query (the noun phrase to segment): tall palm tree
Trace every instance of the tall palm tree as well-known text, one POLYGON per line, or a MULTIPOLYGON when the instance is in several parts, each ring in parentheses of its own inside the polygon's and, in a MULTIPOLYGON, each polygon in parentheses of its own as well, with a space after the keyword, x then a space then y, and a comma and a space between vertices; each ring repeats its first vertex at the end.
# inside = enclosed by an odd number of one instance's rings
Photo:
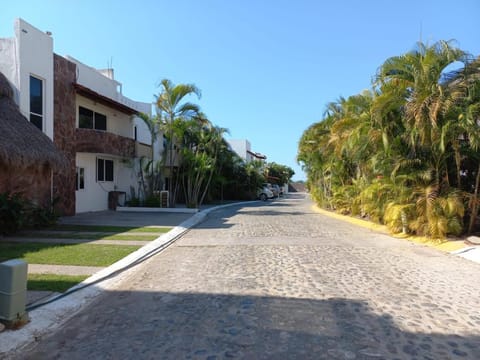
POLYGON ((441 128, 445 119, 445 115, 463 95, 455 88, 446 87, 444 81, 447 67, 456 62, 465 62, 467 58, 465 52, 453 46, 451 42, 441 41, 429 46, 419 42, 415 50, 406 54, 389 58, 378 70, 376 78, 376 85, 380 87, 386 96, 401 97, 401 102, 396 101, 397 104, 402 103, 404 125, 406 129, 406 136, 414 152, 418 154, 426 154, 430 161, 432 168, 435 172, 435 179, 439 184, 445 157, 440 147, 441 139, 441 128))
POLYGON ((202 96, 200 91, 194 84, 178 84, 176 85, 167 79, 163 79, 160 84, 161 90, 160 94, 156 98, 156 103, 158 110, 164 121, 164 128, 168 144, 168 161, 169 173, 170 207, 174 207, 176 203, 176 195, 179 184, 178 177, 175 172, 176 148, 179 139, 175 137, 175 126, 180 122, 190 119, 198 114, 201 111, 198 105, 184 100, 188 95, 195 95, 199 98, 202 96))
POLYGON ((460 137, 465 145, 466 156, 471 162, 477 165, 476 170, 474 167, 465 171, 475 175, 474 185, 465 189, 470 192, 469 197, 470 219, 468 229, 468 233, 472 233, 475 227, 479 209, 480 193, 480 156, 478 151, 480 147, 480 56, 479 56, 466 65, 464 69, 456 74, 450 79, 449 86, 465 91, 465 96, 457 108, 456 114, 458 119, 456 129, 457 140, 460 137))

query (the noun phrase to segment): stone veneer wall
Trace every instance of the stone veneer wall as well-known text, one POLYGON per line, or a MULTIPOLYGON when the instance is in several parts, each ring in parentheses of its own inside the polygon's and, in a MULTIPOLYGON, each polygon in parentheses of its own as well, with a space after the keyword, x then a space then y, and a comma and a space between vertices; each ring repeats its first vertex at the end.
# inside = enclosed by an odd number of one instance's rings
POLYGON ((110 133, 102 131, 77 128, 76 131, 76 148, 77 152, 99 153, 108 154, 130 158, 135 157, 135 140, 110 133))
POLYGON ((73 85, 76 80, 76 65, 61 56, 54 54, 54 142, 57 148, 64 153, 69 163, 64 170, 54 173, 54 196, 59 198, 57 208, 62 215, 75 215, 75 183, 76 171, 75 156, 76 158, 75 140, 76 114, 75 91, 73 85))
POLYGON ((20 194, 24 199, 28 199, 35 204, 47 208, 50 206, 51 186, 51 168, 47 165, 37 164, 26 167, 21 167, 9 166, 0 162, 0 193, 8 192, 11 194, 20 194))

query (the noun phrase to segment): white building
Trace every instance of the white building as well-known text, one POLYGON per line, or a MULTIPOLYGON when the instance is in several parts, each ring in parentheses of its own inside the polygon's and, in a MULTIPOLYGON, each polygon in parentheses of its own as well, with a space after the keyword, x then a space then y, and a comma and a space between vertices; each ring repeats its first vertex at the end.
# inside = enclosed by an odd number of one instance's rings
POLYGON ((254 160, 258 160, 265 161, 267 157, 261 153, 253 152, 251 149, 251 145, 249 141, 245 139, 229 139, 227 141, 233 151, 247 163, 248 163, 254 160))
POLYGON ((14 27, 14 37, 0 39, 0 71, 7 77, 15 91, 15 99, 22 113, 43 132, 53 140, 57 148, 64 153, 70 163, 69 170, 53 175, 53 188, 59 199, 59 208, 67 215, 90 211, 104 210, 109 208, 109 200, 116 203, 118 196, 129 195, 131 189, 138 190, 138 159, 143 156, 151 157, 151 139, 148 129, 141 119, 136 116, 139 112, 151 114, 151 104, 135 101, 122 95, 122 84, 114 78, 113 69, 99 70, 92 68, 69 56, 62 57, 53 52, 53 40, 50 34, 42 32, 21 19, 16 19, 14 27))

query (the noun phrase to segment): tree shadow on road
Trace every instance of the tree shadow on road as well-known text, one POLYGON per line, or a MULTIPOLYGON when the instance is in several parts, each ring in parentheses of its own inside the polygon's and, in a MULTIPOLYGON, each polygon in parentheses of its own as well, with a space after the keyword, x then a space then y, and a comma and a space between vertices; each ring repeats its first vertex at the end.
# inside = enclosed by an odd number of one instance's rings
MULTIPOLYGON (((148 291, 111 291, 106 293, 87 309, 70 320, 67 325, 51 336, 41 340, 37 347, 23 353, 21 359, 63 358, 210 359, 238 358, 253 359, 447 359, 478 359, 480 352, 480 331, 462 335, 457 334, 446 325, 427 332, 419 330, 411 331, 404 330, 406 320, 410 329, 419 329, 423 326, 421 318, 398 313, 396 320, 389 315, 374 313, 366 301, 341 298, 319 300, 263 296, 247 296, 201 293, 183 293, 148 291)), ((472 316, 472 322, 480 322, 480 318, 472 316)), ((245 288, 252 286, 245 278, 245 288)))

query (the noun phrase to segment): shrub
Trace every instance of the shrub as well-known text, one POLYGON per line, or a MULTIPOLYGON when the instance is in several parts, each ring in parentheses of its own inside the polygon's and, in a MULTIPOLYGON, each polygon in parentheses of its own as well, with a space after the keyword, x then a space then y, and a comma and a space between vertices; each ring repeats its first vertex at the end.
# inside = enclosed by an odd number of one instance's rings
POLYGON ((160 207, 160 197, 158 196, 151 195, 146 198, 144 202, 144 206, 149 207, 160 207))
POLYGON ((19 194, 11 194, 8 192, 4 193, 0 193, 0 234, 5 235, 13 233, 17 231, 23 225, 25 208, 26 203, 19 194))
POLYGON ((139 207, 140 205, 140 199, 136 197, 135 197, 130 198, 126 203, 127 205, 131 207, 139 207))
POLYGON ((49 208, 40 207, 23 198, 20 194, 11 194, 7 192, 5 193, 0 193, 0 234, 5 235, 11 234, 23 228, 37 228, 55 225, 58 218, 57 214, 54 210, 54 205, 58 200, 56 198, 49 208))
POLYGON ((25 220, 25 225, 28 227, 39 228, 52 226, 56 224, 58 219, 58 215, 55 211, 53 205, 50 209, 48 208, 44 208, 32 205, 26 207, 25 212, 26 219, 25 220))

